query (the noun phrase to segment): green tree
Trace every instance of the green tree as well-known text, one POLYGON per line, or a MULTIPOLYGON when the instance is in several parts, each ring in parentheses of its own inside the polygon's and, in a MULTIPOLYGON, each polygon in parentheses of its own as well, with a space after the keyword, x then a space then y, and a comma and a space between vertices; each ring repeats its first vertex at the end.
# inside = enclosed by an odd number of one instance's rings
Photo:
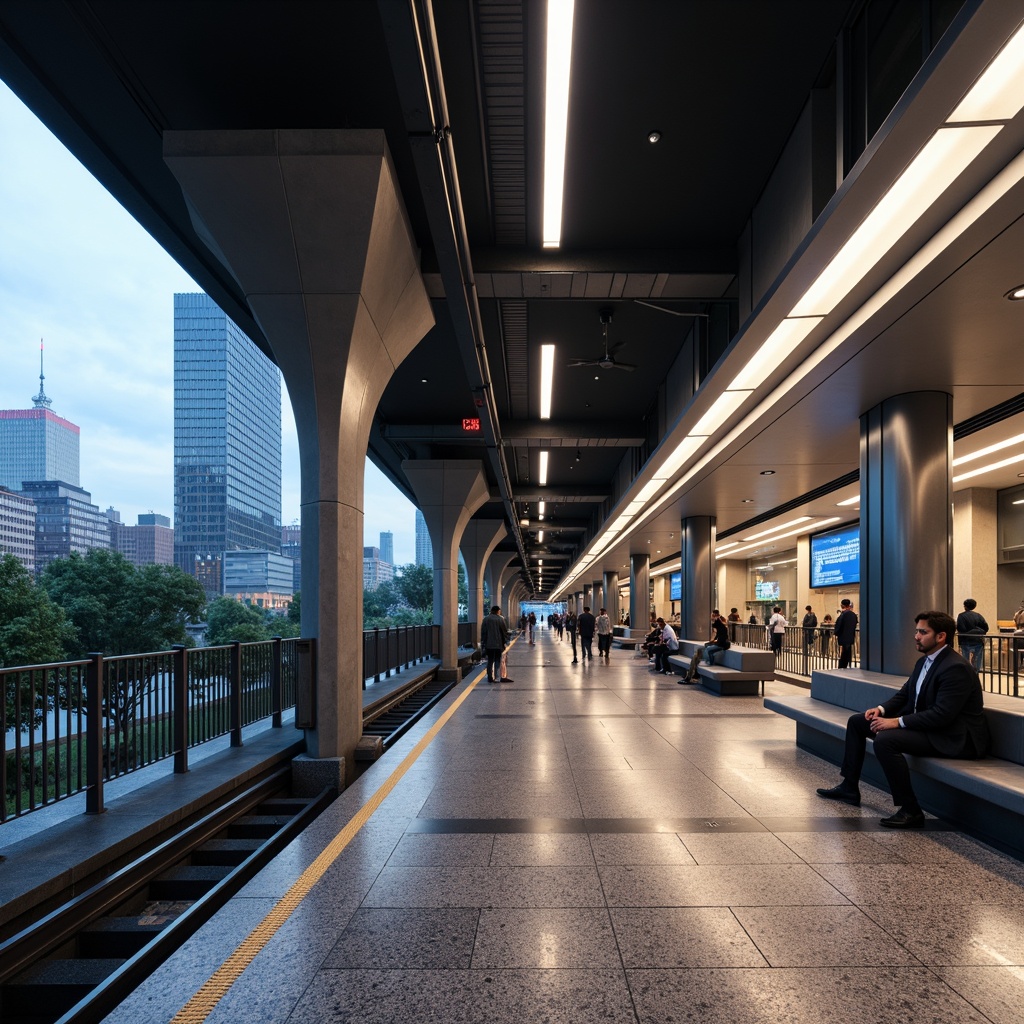
MULTIPOLYGON (((66 660, 76 643, 76 634, 63 609, 52 603, 45 590, 35 584, 27 569, 11 554, 0 556, 0 667, 14 667, 44 664, 66 660)), ((5 687, 5 713, 8 724, 29 728, 39 724, 46 712, 52 708, 58 694, 33 693, 29 687, 30 680, 27 675, 21 678, 8 675, 5 687), (21 690, 20 709, 17 697, 19 686, 21 690)))
POLYGON ((401 568, 395 581, 405 603, 410 609, 432 611, 433 607, 433 587, 434 583, 433 570, 427 566, 410 564, 401 568))
POLYGON ((296 592, 293 597, 288 609, 287 616, 289 621, 297 625, 301 625, 301 592, 296 592))
POLYGON ((468 583, 465 568, 460 561, 457 565, 457 597, 459 612, 459 621, 468 621, 468 603, 469 599, 468 590, 468 583))
POLYGON ((223 597, 210 603, 207 610, 207 626, 206 643, 211 646, 219 646, 233 641, 248 642, 271 640, 272 632, 268 628, 266 618, 262 611, 251 607, 231 598, 223 597))
POLYGON ((79 634, 75 657, 94 651, 102 651, 109 655, 135 654, 166 650, 175 644, 187 642, 186 622, 201 619, 205 598, 200 582, 173 565, 153 565, 137 568, 117 552, 95 548, 83 556, 76 553, 67 558, 54 560, 46 567, 41 582, 52 600, 63 608, 79 634))

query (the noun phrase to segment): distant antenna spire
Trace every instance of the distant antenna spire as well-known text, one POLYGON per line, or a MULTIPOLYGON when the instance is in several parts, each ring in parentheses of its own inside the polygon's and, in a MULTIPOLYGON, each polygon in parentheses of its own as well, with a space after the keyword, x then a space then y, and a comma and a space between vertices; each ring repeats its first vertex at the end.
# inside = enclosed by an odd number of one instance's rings
POLYGON ((35 408, 49 408, 52 404, 51 399, 45 394, 44 385, 45 376, 43 370, 43 340, 41 337, 40 342, 40 387, 39 394, 32 398, 35 408))

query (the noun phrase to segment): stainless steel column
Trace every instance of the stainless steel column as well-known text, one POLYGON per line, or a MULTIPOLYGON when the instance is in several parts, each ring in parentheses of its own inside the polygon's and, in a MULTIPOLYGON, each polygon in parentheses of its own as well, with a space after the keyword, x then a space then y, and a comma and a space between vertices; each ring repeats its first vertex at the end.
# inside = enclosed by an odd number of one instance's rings
POLYGON ((952 574, 952 396, 942 392, 919 392, 893 396, 862 415, 860 457, 861 515, 860 538, 861 581, 860 596, 860 664, 867 670, 906 675, 918 656, 913 643, 914 616, 920 611, 935 609, 951 612, 952 574))
POLYGON ((706 638, 709 633, 710 613, 714 606, 715 563, 714 554, 716 527, 716 518, 707 516, 688 517, 681 521, 680 543, 682 588, 681 599, 680 628, 682 638, 698 640, 706 638))
POLYGON ((605 571, 603 575, 603 587, 604 605, 613 625, 617 625, 620 617, 619 610, 618 573, 605 571))
POLYGON ((630 555, 630 615, 631 629, 646 629, 649 623, 650 607, 649 589, 650 585, 650 557, 648 553, 639 553, 630 555))

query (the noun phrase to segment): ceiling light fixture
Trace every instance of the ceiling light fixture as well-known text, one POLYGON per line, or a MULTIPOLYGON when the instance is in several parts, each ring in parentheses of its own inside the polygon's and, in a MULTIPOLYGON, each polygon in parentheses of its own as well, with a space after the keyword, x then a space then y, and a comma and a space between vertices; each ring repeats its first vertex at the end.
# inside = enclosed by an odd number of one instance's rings
POLYGON ((544 450, 539 453, 539 464, 538 477, 540 486, 546 486, 548 473, 548 464, 549 452, 544 450))
POLYGON ((993 471, 1024 461, 1024 454, 1017 455, 958 475, 953 475, 953 483, 957 483, 967 479, 993 471))
POLYGON ((539 542, 543 542, 544 538, 544 532, 543 530, 539 530, 537 536, 538 543, 539 542))
POLYGON ((836 503, 837 507, 844 507, 859 504, 861 499, 859 494, 855 496, 836 503))
POLYGON ((808 516, 802 516, 785 523, 753 535, 742 538, 743 541, 752 541, 792 527, 802 523, 808 522, 814 517, 808 516))
POLYGON ((957 466, 966 463, 1012 446, 1024 443, 1024 434, 1019 434, 1012 437, 995 443, 972 453, 956 458, 952 459, 952 465, 957 466))
POLYGON ((546 73, 545 82, 545 110, 544 203, 542 237, 545 249, 560 246, 571 60, 574 0, 548 0, 546 73))
POLYGON ((1021 109, 1024 92, 1024 27, 1016 32, 988 66, 949 118, 949 123, 1009 120, 1021 109))
POLYGON ((769 469, 760 472, 760 475, 768 476, 775 475, 776 471, 769 469))
POLYGON ((540 419, 550 419, 551 413, 554 368, 555 362, 555 346, 551 344, 542 344, 541 349, 540 403, 540 419))
MULTIPOLYGON (((769 543, 806 532, 806 528, 802 526, 787 533, 779 534, 771 538, 766 542, 757 542, 732 549, 727 553, 731 556, 757 548, 763 547, 765 543, 769 543)), ((840 521, 841 517, 836 516, 826 518, 815 524, 816 528, 840 521)), ((724 549, 719 549, 716 553, 716 558, 724 557, 724 549)))
POLYGON ((662 137, 660 131, 653 130, 648 133, 647 137, 647 141, 651 144, 655 144, 660 141, 661 137, 662 137))

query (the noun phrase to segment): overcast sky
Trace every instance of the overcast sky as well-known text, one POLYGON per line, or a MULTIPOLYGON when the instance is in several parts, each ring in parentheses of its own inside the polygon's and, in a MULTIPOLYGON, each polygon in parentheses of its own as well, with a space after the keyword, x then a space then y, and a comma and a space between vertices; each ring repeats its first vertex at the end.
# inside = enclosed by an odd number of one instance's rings
MULTIPOLYGON (((131 525, 139 514, 151 511, 173 517, 173 293, 201 290, 43 126, 4 84, 0 84, 0 409, 27 409, 39 386, 39 341, 45 342, 45 388, 54 412, 81 427, 81 483, 101 510, 113 505, 131 525)), ((397 565, 415 561, 414 506, 367 460, 364 544, 377 546, 380 531, 393 531, 397 565)), ((283 446, 282 523, 298 522, 300 493, 297 438, 290 406, 285 397, 282 420, 283 446)))

